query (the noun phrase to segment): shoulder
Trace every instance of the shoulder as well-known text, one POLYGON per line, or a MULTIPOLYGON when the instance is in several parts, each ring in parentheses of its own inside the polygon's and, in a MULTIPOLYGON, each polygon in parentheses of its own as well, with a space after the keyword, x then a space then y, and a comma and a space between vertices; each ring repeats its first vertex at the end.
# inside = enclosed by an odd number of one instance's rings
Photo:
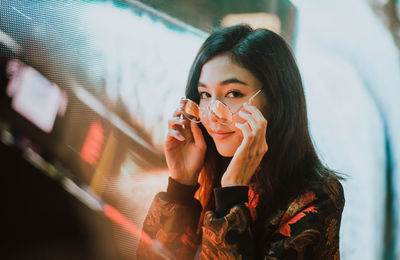
POLYGON ((345 203, 344 191, 342 185, 338 180, 334 179, 330 179, 323 182, 325 183, 314 185, 312 189, 323 199, 330 203, 336 209, 342 211, 345 203))
POLYGON ((344 205, 344 194, 342 185, 338 180, 334 179, 332 180, 327 180, 321 183, 315 184, 304 192, 290 200, 286 208, 279 210, 272 220, 270 224, 277 226, 280 233, 287 236, 291 236, 290 227, 295 226, 305 227, 305 226, 322 224, 326 220, 334 218, 340 220, 344 205))
POLYGON ((310 186, 310 188, 290 200, 286 207, 278 211, 274 218, 270 223, 268 229, 266 248, 269 256, 280 258, 294 258, 294 256, 303 256, 307 255, 311 259, 337 259, 339 255, 339 232, 341 219, 344 203, 343 187, 337 179, 331 179, 310 186))
POLYGON ((288 206, 286 211, 295 213, 301 211, 306 212, 308 211, 321 214, 338 213, 343 210, 345 200, 344 195, 343 187, 339 181, 335 179, 326 179, 322 181, 314 184, 308 189, 304 192, 292 199, 288 206))

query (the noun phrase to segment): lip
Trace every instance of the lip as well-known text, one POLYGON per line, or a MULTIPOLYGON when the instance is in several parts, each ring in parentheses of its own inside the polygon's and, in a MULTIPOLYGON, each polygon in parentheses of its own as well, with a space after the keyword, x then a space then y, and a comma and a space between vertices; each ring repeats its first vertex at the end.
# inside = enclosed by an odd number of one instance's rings
POLYGON ((221 140, 226 138, 233 134, 234 132, 218 131, 212 131, 212 134, 215 139, 221 140))

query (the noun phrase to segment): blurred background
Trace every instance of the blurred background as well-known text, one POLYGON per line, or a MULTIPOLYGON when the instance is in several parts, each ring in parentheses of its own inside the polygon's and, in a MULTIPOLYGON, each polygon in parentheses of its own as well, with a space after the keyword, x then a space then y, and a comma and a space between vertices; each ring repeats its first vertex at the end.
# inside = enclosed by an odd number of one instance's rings
POLYGON ((246 22, 255 28, 267 28, 281 34, 292 47, 303 78, 312 138, 322 161, 331 168, 345 175, 344 185, 346 201, 340 234, 341 259, 400 259, 400 167, 400 72, 399 68, 400 26, 400 0, 292 0, 219 0, 119 0, 87 1, 69 0, 38 1, 20 0, 0 0, 0 172, 1 180, 0 195, 3 200, 0 213, 2 228, 0 246, 0 259, 134 259, 142 222, 154 195, 166 187, 168 172, 163 151, 168 119, 179 104, 179 98, 183 96, 189 69, 199 47, 213 29, 246 22))

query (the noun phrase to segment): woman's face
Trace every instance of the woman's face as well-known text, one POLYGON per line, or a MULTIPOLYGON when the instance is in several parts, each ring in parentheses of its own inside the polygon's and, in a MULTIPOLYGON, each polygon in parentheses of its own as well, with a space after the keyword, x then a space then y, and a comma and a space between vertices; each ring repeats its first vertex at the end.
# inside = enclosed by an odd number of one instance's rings
MULTIPOLYGON (((235 127, 235 122, 243 123, 246 121, 239 116, 237 112, 245 101, 247 103, 249 98, 262 88, 262 84, 253 76, 251 72, 233 62, 227 53, 215 57, 208 61, 202 68, 199 80, 198 88, 198 92, 200 96, 200 106, 204 106, 208 104, 213 100, 219 100, 228 106, 234 114, 232 123, 228 125, 221 124, 212 114, 204 115, 200 115, 200 119, 203 125, 216 144, 217 151, 224 157, 232 157, 243 140, 243 136, 241 130, 235 127)), ((253 105, 260 109, 265 105, 265 103, 262 92, 255 97, 250 105, 253 105)))

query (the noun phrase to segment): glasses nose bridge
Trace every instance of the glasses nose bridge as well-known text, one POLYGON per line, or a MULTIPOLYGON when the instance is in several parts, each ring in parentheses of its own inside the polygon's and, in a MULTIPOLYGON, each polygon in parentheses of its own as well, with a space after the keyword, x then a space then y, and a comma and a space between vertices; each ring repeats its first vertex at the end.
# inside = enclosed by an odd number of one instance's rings
MULTIPOLYGON (((223 98, 218 98, 214 96, 213 98, 212 96, 208 102, 207 101, 204 107, 209 110, 211 110, 211 109, 215 103, 215 102, 219 103, 218 102, 229 108, 225 102, 224 103, 223 98)), ((200 108, 200 103, 199 106, 200 108)))
POLYGON ((211 101, 210 104, 214 102, 217 102, 218 101, 224 104, 223 99, 222 97, 218 97, 217 95, 213 95, 215 96, 211 97, 211 101))
POLYGON ((219 123, 219 120, 217 116, 213 111, 209 110, 208 113, 209 113, 208 116, 209 120, 214 123, 219 123))

